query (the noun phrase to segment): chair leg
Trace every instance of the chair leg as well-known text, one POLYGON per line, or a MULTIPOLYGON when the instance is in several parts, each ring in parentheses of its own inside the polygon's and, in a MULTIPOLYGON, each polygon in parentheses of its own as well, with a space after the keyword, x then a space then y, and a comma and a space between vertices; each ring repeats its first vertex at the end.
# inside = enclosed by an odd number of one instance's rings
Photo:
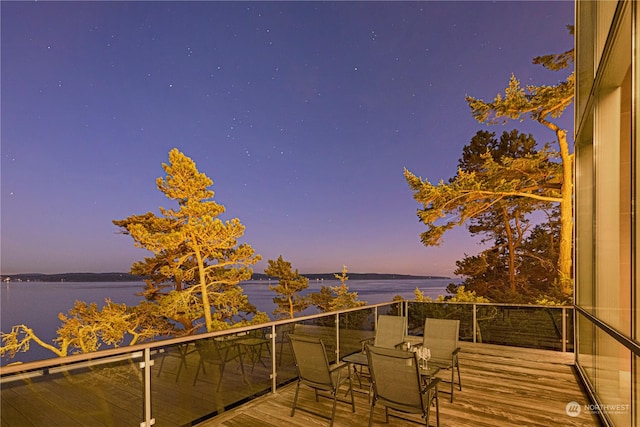
POLYGON ((435 393, 436 412, 436 417, 437 427, 439 427, 439 400, 437 386, 436 384, 435 393))
POLYGON ((204 372, 204 363, 202 359, 203 358, 201 358, 198 365, 193 383, 193 386, 195 386, 197 381, 200 370, 201 368, 203 371, 203 373, 207 374, 204 372))
POLYGON ((282 337, 279 344, 280 344, 279 356, 278 361, 278 366, 281 366, 283 358, 283 353, 285 341, 287 340, 286 333, 282 333, 282 337))
POLYGON ((375 401, 373 401, 370 408, 369 422, 368 426, 371 427, 372 425, 373 414, 374 414, 375 401))
MULTIPOLYGON (((175 382, 177 383, 179 379, 181 372, 183 364, 182 360, 178 368, 178 372, 177 373, 175 382)), ((186 369, 186 364, 185 366, 185 371, 186 369)))
POLYGON ((360 368, 360 373, 358 373, 358 365, 355 365, 354 363, 354 372, 357 378, 359 383, 359 387, 362 388, 362 376, 361 378, 362 372, 362 365, 360 368))
POLYGON ((293 417, 295 412, 297 401, 299 391, 300 387, 300 382, 299 380, 296 387, 296 391, 294 396, 294 400, 291 413, 291 417, 293 417))
POLYGON ((333 405, 331 417, 330 426, 331 427, 333 426, 335 416, 337 400, 337 394, 338 390, 336 389, 333 394, 333 405))
POLYGON ((220 364, 218 384, 217 385, 216 392, 218 392, 220 390, 222 382, 225 365, 224 364, 220 364))
MULTIPOLYGON (((258 359, 263 366, 263 367, 267 368, 267 366, 264 361, 262 357, 263 349, 263 345, 265 344, 260 344, 258 352, 258 359)), ((268 344, 266 344, 268 352, 268 355, 271 356, 271 352, 268 344)))
POLYGON ((458 374, 459 388, 460 392, 462 390, 461 379, 459 365, 459 363, 457 363, 456 366, 458 374))
POLYGON ((454 391, 455 385, 454 380, 455 370, 453 366, 451 368, 451 391, 450 402, 453 403, 454 399, 454 391))
POLYGON ((247 380, 244 367, 243 354, 241 354, 240 353, 239 358, 240 367, 243 379, 243 381, 246 385, 248 382, 248 380, 247 380))
POLYGON ((355 413, 355 404, 353 390, 353 384, 351 378, 349 380, 349 390, 351 394, 351 400, 352 408, 352 412, 355 413))
MULTIPOLYGON (((158 370, 157 377, 159 377, 161 373, 165 361, 166 355, 166 353, 162 353, 164 354, 161 357, 161 359, 160 364, 158 370)), ((166 348, 164 351, 166 352, 166 348)))

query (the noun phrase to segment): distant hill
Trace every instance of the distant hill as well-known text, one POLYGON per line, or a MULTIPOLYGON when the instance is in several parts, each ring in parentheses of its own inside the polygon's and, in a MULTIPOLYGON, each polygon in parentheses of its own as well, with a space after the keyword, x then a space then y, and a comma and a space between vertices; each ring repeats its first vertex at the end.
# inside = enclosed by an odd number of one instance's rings
POLYGON ((4 275, 0 276, 3 281, 7 278, 12 281, 27 281, 50 282, 120 282, 127 282, 142 281, 145 277, 132 275, 128 273, 111 272, 113 273, 68 273, 52 274, 30 273, 26 273, 11 275, 4 275))
MULTIPOLYGON (((427 279, 450 279, 450 277, 442 276, 418 276, 414 275, 392 274, 370 273, 347 273, 349 280, 404 280, 427 279)), ((318 273, 306 274, 302 273, 302 275, 312 280, 320 279, 325 280, 331 280, 335 279, 334 274, 341 274, 341 272, 336 273, 318 273)), ((268 280, 266 279, 276 280, 260 273, 254 273, 252 277, 255 280, 268 280)))
MULTIPOLYGON (((123 273, 114 272, 110 273, 68 273, 52 274, 30 273, 24 273, 12 275, 0 275, 0 280, 21 281, 54 282, 127 282, 142 281, 145 277, 132 275, 128 273, 123 273)), ((450 279, 450 277, 442 276, 423 276, 396 274, 362 273, 348 273, 349 280, 400 280, 423 279, 450 279)), ((334 273, 311 273, 313 274, 302 274, 311 280, 335 280, 334 273)), ((275 280, 261 273, 253 273, 252 280, 275 280)))

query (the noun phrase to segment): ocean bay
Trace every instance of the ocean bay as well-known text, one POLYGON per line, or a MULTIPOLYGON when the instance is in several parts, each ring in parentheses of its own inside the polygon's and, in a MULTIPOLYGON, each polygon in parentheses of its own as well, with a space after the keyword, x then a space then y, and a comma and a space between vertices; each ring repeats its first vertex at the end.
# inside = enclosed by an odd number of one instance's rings
MULTIPOLYGON (((144 298, 136 295, 145 285, 141 282, 3 282, 0 289, 0 330, 6 333, 15 325, 23 324, 33 329, 35 333, 47 343, 51 343, 61 322, 58 318, 58 313, 65 313, 72 308, 76 300, 96 303, 100 308, 107 297, 115 303, 134 305, 144 298)), ((405 299, 413 299, 416 287, 432 298, 446 293, 446 287, 450 282, 459 283, 456 279, 397 279, 395 280, 351 280, 347 282, 351 292, 357 292, 359 299, 370 304, 390 301, 398 294, 405 299)), ((276 294, 269 289, 269 285, 276 285, 277 281, 255 280, 240 283, 248 297, 249 301, 272 318, 275 306, 272 299, 276 294)), ((18 353, 14 359, 2 358, 2 365, 18 361, 25 362, 53 357, 53 353, 33 343, 27 353, 18 353)), ((341 283, 336 280, 311 280, 305 294, 319 291, 322 286, 335 286, 341 283)), ((312 306, 304 314, 314 314, 317 310, 312 306)))

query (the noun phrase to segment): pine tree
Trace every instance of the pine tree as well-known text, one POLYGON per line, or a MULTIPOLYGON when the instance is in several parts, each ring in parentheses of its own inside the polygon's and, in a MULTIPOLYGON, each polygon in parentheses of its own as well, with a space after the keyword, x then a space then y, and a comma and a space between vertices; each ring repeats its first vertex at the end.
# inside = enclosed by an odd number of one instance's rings
POLYGON ((154 256, 132 265, 132 273, 149 276, 144 295, 158 302, 166 316, 182 324, 189 333, 200 326, 197 320, 203 318, 207 332, 229 327, 242 313, 253 314, 257 312, 239 285, 239 281, 250 280, 252 273, 250 266, 261 260, 250 245, 237 243, 244 233, 244 227, 236 217, 223 222, 219 217, 226 209, 213 200, 214 192, 209 189, 213 180, 198 171, 194 162, 175 148, 169 152, 169 163, 162 165, 167 177, 156 179, 157 187, 168 199, 177 203, 177 208, 160 208, 161 217, 150 212, 113 221, 125 233, 132 237, 135 245, 153 252, 154 256), (168 284, 174 285, 173 290, 165 294, 159 291, 168 284))
MULTIPOLYGON (((490 103, 467 95, 467 101, 471 109, 473 117, 480 123, 492 124, 505 123, 509 120, 523 120, 527 118, 544 126, 555 134, 557 145, 557 152, 560 160, 561 170, 559 194, 560 216, 560 235, 559 252, 557 268, 561 279, 560 285, 564 294, 568 295, 571 291, 571 279, 573 234, 573 154, 567 138, 567 131, 554 122, 573 103, 575 82, 575 73, 571 72, 566 79, 555 85, 529 85, 524 88, 513 74, 503 95, 499 94, 490 103)), ((566 69, 574 63, 574 49, 562 53, 545 55, 534 58, 532 63, 541 65, 552 72, 566 69)), ((569 26, 569 30, 573 35, 573 27, 569 26)))
POLYGON ((340 274, 334 273, 334 277, 340 281, 340 285, 336 286, 322 286, 319 293, 314 293, 310 294, 311 302, 322 312, 326 312, 359 307, 366 305, 366 301, 359 301, 357 292, 350 292, 347 284, 348 278, 346 264, 340 274))
POLYGON ((264 272, 269 276, 279 279, 279 283, 275 286, 269 286, 269 289, 276 292, 277 296, 272 299, 277 306, 273 313, 276 317, 283 317, 294 318, 295 313, 304 311, 311 303, 309 299, 299 293, 309 287, 309 279, 299 274, 298 270, 293 271, 291 263, 283 259, 281 254, 277 260, 268 260, 268 266, 264 272))
MULTIPOLYGON (((552 86, 529 86, 522 88, 518 80, 513 75, 503 97, 499 93, 491 103, 470 97, 466 97, 474 118, 480 122, 490 124, 528 118, 541 124, 555 133, 558 150, 553 150, 548 144, 536 152, 520 158, 506 157, 497 162, 489 153, 481 154, 482 167, 480 171, 459 169, 455 178, 446 183, 441 180, 436 186, 405 169, 405 178, 414 193, 414 197, 423 207, 417 212, 420 219, 427 227, 427 231, 421 234, 421 240, 426 245, 439 245, 445 231, 482 215, 505 200, 516 198, 525 198, 532 201, 556 204, 560 205, 560 238, 557 268, 562 294, 569 295, 571 290, 572 236, 572 173, 573 155, 570 150, 566 131, 552 121, 559 117, 573 101, 574 77, 573 71, 566 80, 552 86)), ((553 71, 563 70, 573 63, 573 49, 561 54, 546 55, 534 58, 533 62, 553 71)))
POLYGON ((176 149, 169 152, 169 164, 162 164, 167 176, 157 179, 157 187, 171 200, 177 202, 177 209, 160 208, 161 216, 149 213, 112 221, 123 233, 131 236, 136 246, 151 251, 153 255, 133 264, 131 273, 149 276, 142 294, 147 299, 134 307, 108 301, 101 309, 94 303, 77 301, 67 314, 58 314, 62 324, 53 343, 44 342, 28 325, 14 325, 9 333, 1 332, 0 356, 14 357, 17 352, 28 351, 32 342, 60 356, 81 352, 96 351, 105 346, 114 347, 135 344, 162 335, 179 335, 195 333, 202 325, 199 320, 204 318, 207 331, 211 331, 249 324, 259 324, 270 320, 265 313, 257 312, 239 285, 239 281, 251 279, 251 266, 261 259, 248 244, 238 244, 238 239, 243 236, 244 228, 237 218, 224 222, 218 218, 226 209, 213 201, 212 180, 197 170, 194 162, 176 149), (254 314, 250 320, 244 314, 254 314))

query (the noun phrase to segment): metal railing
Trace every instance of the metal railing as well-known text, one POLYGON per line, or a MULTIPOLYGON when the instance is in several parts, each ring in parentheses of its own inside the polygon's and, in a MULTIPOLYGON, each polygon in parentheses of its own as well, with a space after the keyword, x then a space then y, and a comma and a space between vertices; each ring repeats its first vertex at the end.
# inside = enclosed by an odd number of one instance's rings
POLYGON ((421 336, 425 317, 452 318, 461 320, 460 340, 566 351, 573 351, 573 307, 560 307, 479 303, 426 303, 411 301, 399 301, 272 322, 259 325, 141 344, 133 346, 0 367, 0 390, 4 426, 46 425, 52 420, 65 425, 92 425, 99 419, 103 425, 175 426, 195 424, 295 380, 297 376, 286 333, 309 334, 321 337, 325 343, 330 361, 340 360, 343 356, 360 350, 363 340, 374 335, 376 319, 381 314, 404 315, 408 318, 408 335, 421 336))

